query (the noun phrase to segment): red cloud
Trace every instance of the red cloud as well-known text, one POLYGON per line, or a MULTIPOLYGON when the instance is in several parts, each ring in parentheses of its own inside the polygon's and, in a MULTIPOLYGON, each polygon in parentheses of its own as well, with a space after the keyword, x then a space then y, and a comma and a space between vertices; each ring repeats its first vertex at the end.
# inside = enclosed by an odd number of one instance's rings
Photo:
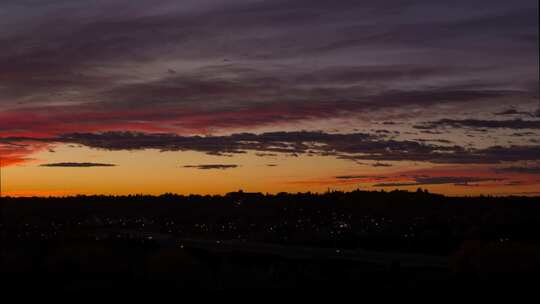
POLYGON ((18 143, 17 145, 5 144, 0 144, 0 152, 1 166, 4 167, 14 165, 25 162, 30 161, 29 156, 35 153, 46 149, 49 145, 42 143, 18 143))

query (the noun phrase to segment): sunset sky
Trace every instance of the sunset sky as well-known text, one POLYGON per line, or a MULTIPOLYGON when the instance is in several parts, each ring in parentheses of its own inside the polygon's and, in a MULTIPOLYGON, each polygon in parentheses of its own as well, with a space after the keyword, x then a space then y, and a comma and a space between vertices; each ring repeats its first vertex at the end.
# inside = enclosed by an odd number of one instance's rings
POLYGON ((451 195, 540 195, 540 120, 537 0, 387 0, 383 1, 315 0, 1 0, 0 7, 0 153, 2 168, 2 194, 11 196, 96 194, 177 193, 219 194, 241 189, 256 192, 351 190, 425 189, 451 195))

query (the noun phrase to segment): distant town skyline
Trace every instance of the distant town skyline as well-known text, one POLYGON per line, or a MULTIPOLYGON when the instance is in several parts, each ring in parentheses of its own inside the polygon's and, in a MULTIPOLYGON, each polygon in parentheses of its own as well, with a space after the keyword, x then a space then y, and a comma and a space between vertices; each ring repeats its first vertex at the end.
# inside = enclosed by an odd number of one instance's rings
POLYGON ((460 0, 450 2, 435 0, 344 1, 304 0, 167 0, 33 1, 9 0, 0 2, 0 132, 1 186, 3 196, 58 196, 82 194, 147 194, 180 193, 221 194, 242 189, 249 192, 294 192, 335 190, 415 190, 419 187, 447 195, 540 195, 540 118, 538 36, 538 1, 460 0))

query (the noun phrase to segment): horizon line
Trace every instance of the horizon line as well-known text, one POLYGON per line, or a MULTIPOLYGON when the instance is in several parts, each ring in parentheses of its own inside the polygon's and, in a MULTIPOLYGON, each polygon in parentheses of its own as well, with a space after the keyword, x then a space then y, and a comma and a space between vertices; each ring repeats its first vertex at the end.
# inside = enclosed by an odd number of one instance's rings
POLYGON ((112 197, 116 198, 131 197, 152 197, 156 198, 166 196, 189 197, 189 196, 214 197, 224 197, 231 194, 254 194, 266 196, 276 196, 281 194, 296 195, 322 195, 334 193, 350 194, 355 192, 376 193, 387 193, 404 192, 410 194, 415 194, 422 190, 422 193, 437 196, 442 196, 448 198, 482 198, 486 197, 495 198, 521 197, 534 198, 540 198, 540 193, 533 192, 527 193, 489 194, 465 195, 448 195, 436 192, 432 192, 425 188, 419 188, 416 190, 406 190, 396 188, 392 190, 365 190, 359 189, 344 191, 346 190, 329 189, 323 192, 317 191, 307 191, 289 192, 285 191, 275 192, 252 192, 240 190, 217 194, 213 194, 191 193, 185 194, 170 192, 166 192, 159 194, 131 193, 129 194, 79 194, 57 195, 47 195, 9 196, 11 195, 1 196, 0 198, 11 199, 65 199, 81 197, 112 197))

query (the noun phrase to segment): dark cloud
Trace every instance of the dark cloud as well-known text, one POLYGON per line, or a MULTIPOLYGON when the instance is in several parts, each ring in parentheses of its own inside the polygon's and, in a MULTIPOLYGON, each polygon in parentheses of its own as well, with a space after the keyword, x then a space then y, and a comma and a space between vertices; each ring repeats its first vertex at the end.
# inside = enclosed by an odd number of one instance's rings
POLYGON ((344 175, 340 176, 337 176, 334 178, 343 180, 354 179, 367 179, 365 178, 374 179, 385 179, 388 177, 379 176, 361 175, 344 175))
POLYGON ((117 166, 113 164, 95 163, 81 162, 82 163, 74 162, 64 162, 60 163, 57 163, 43 164, 39 166, 44 167, 55 167, 76 168, 80 168, 99 167, 113 167, 117 166))
MULTIPOLYGON (((437 135, 444 134, 444 133, 440 131, 427 130, 423 130, 419 132, 422 132, 420 133, 428 134, 437 135)), ((408 134, 412 134, 414 135, 417 133, 413 133, 409 132, 408 134)))
POLYGON ((275 153, 257 153, 254 155, 261 157, 274 157, 278 155, 275 153))
POLYGON ((428 139, 416 138, 415 141, 422 142, 432 142, 446 144, 451 144, 452 142, 452 141, 444 139, 428 139))
POLYGON ((415 182, 379 183, 374 185, 374 187, 389 187, 412 186, 437 185, 444 184, 451 184, 463 186, 470 186, 470 183, 487 182, 491 182, 500 181, 504 179, 492 178, 468 177, 442 176, 436 177, 415 177, 415 182))
POLYGON ((489 120, 467 119, 460 120, 450 119, 442 119, 437 121, 429 122, 419 125, 414 126, 415 128, 420 129, 431 129, 444 127, 459 128, 469 127, 470 128, 496 128, 519 129, 540 129, 540 120, 524 120, 520 119, 508 120, 489 120))
POLYGON ((241 133, 223 136, 183 136, 172 134, 154 134, 134 132, 76 133, 63 135, 53 138, 2 138, 2 142, 6 143, 27 142, 32 141, 50 143, 78 144, 87 147, 108 150, 131 150, 154 149, 165 151, 196 151, 214 155, 232 155, 249 151, 268 153, 283 153, 289 155, 309 154, 313 155, 330 156, 352 160, 373 160, 378 162, 389 161, 419 161, 437 163, 486 163, 484 164, 517 161, 530 161, 540 159, 540 146, 493 146, 486 148, 467 148, 456 145, 447 145, 443 146, 412 141, 388 139, 377 135, 362 133, 337 134, 333 133, 300 131, 298 132, 271 132, 258 134, 248 133, 241 133))
POLYGON ((192 168, 202 170, 211 170, 218 169, 220 170, 231 169, 239 167, 238 165, 232 164, 203 164, 199 165, 184 165, 183 168, 192 168))
POLYGON ((344 175, 342 176, 337 176, 334 178, 339 179, 355 179, 366 178, 370 176, 358 175, 344 175))
POLYGON ((516 132, 511 134, 512 136, 521 137, 530 136, 534 136, 537 134, 534 132, 516 132))
POLYGON ((494 113, 494 115, 503 116, 507 115, 511 115, 528 116, 533 117, 535 116, 534 113, 527 112, 523 111, 520 111, 514 108, 509 108, 509 109, 494 113))
POLYGON ((509 181, 505 183, 505 185, 510 186, 515 186, 522 185, 525 183, 522 181, 509 181))
POLYGON ((536 166, 523 167, 513 166, 511 167, 499 168, 495 170, 496 172, 505 173, 516 173, 535 174, 540 174, 540 167, 536 166))

